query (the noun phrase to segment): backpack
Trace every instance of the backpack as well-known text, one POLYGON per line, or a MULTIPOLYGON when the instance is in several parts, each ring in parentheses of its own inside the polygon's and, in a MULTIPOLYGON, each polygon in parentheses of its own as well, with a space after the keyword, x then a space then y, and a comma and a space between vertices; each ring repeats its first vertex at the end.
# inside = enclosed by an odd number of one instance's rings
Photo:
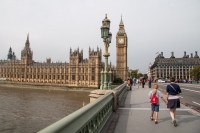
POLYGON ((154 104, 154 105, 158 103, 158 98, 156 94, 153 94, 151 98, 150 103, 154 104))

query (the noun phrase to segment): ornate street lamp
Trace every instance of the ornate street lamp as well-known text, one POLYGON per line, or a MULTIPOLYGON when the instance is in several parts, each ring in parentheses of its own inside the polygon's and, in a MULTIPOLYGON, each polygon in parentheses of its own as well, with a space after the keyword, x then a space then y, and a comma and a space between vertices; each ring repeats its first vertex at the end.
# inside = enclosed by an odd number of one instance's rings
POLYGON ((107 17, 107 15, 106 13, 105 19, 102 20, 102 25, 100 29, 101 29, 101 38, 103 38, 104 45, 105 49, 105 53, 103 55, 105 58, 105 63, 104 72, 102 69, 101 74, 101 84, 100 89, 105 90, 111 90, 112 86, 112 79, 111 77, 112 73, 111 71, 112 70, 108 71, 108 58, 110 55, 110 53, 108 51, 109 44, 111 43, 112 35, 112 34, 113 33, 109 32, 110 28, 110 21, 107 17))
POLYGON ((110 31, 108 35, 109 43, 111 43, 112 35, 112 33, 110 31))

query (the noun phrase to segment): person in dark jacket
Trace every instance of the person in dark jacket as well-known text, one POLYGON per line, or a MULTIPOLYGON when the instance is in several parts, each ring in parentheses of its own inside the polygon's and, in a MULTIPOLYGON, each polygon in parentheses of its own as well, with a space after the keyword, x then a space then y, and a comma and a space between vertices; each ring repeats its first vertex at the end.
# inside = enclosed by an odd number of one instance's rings
POLYGON ((176 115, 176 108, 180 108, 180 103, 179 96, 182 92, 179 85, 175 83, 175 78, 173 77, 170 79, 171 83, 172 84, 167 85, 166 90, 167 93, 166 96, 168 100, 167 108, 171 109, 170 110, 170 114, 172 119, 173 126, 174 125, 176 128, 177 124, 175 119, 176 115))
POLYGON ((142 88, 144 88, 145 82, 145 78, 142 78, 142 88))
POLYGON ((150 87, 151 89, 152 78, 151 76, 148 80, 149 89, 150 87))

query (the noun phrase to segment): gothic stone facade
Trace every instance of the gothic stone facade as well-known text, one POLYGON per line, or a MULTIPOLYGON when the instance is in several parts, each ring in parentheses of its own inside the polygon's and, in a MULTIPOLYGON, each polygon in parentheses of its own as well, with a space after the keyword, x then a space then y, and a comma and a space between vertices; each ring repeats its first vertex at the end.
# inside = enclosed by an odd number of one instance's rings
POLYGON ((51 62, 51 59, 47 59, 46 63, 42 63, 36 62, 33 61, 33 51, 31 51, 29 39, 29 35, 28 34, 24 49, 21 52, 21 60, 17 60, 13 54, 11 48, 9 51, 8 56, 8 60, 1 60, 0 63, 0 78, 6 78, 10 80, 11 81, 28 82, 49 83, 53 83, 66 84, 70 86, 80 86, 95 87, 99 87, 100 85, 100 72, 103 68, 102 57, 102 52, 98 47, 96 51, 92 50, 89 47, 89 53, 88 59, 83 59, 83 50, 79 51, 79 47, 77 50, 72 51, 70 47, 70 62, 68 63, 63 63, 59 62, 55 63, 51 62), (11 58, 11 54, 14 57, 14 58, 11 58))
POLYGON ((195 55, 194 58, 192 52, 190 58, 188 54, 187 56, 185 51, 184 54, 185 55, 181 58, 176 58, 175 59, 173 51, 171 54, 171 57, 169 58, 164 58, 163 53, 163 52, 156 57, 154 62, 150 69, 151 69, 151 74, 153 79, 156 80, 160 78, 169 78, 173 76, 174 77, 177 79, 188 79, 188 80, 192 78, 190 75, 190 70, 193 69, 194 66, 199 65, 200 65, 200 59, 197 53, 197 51, 195 51, 195 55))
POLYGON ((128 72, 127 65, 127 54, 128 40, 127 35, 125 31, 124 26, 122 19, 122 17, 119 25, 119 30, 116 36, 116 77, 119 78, 120 78, 125 81, 127 78, 127 70, 128 72))

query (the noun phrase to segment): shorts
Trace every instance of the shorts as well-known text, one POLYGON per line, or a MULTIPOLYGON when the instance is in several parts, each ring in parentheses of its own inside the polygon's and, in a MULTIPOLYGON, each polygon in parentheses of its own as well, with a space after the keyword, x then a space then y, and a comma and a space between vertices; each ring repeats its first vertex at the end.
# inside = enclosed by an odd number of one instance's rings
POLYGON ((152 111, 159 112, 159 105, 157 105, 151 104, 151 107, 152 111))

